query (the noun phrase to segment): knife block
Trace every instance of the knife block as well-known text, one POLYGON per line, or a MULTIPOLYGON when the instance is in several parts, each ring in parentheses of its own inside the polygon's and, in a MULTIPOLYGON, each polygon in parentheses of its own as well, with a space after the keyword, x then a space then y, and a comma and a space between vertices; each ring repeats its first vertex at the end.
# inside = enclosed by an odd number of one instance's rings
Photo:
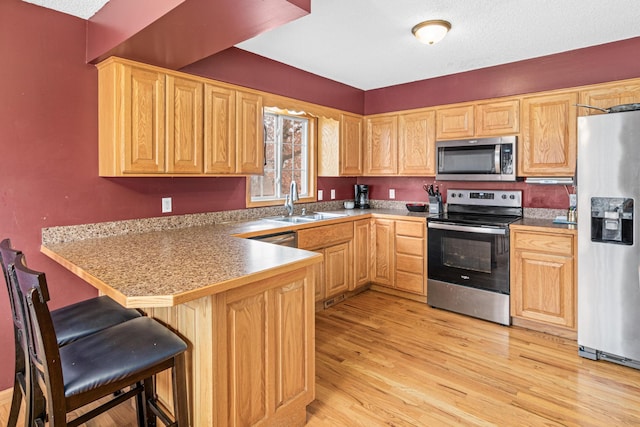
POLYGON ((439 214, 443 212, 443 207, 442 200, 441 196, 429 196, 429 213, 432 214, 439 214))

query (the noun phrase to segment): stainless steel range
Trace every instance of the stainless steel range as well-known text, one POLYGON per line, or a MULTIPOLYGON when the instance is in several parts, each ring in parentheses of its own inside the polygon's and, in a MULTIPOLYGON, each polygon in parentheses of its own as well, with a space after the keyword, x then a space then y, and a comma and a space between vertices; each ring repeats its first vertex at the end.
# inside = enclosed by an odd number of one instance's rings
POLYGON ((428 233, 428 272, 427 303, 431 306, 449 310, 506 325, 510 325, 509 294, 509 224, 521 218, 523 213, 521 191, 493 191, 449 189, 447 193, 447 212, 434 217, 429 217, 427 221, 428 233))

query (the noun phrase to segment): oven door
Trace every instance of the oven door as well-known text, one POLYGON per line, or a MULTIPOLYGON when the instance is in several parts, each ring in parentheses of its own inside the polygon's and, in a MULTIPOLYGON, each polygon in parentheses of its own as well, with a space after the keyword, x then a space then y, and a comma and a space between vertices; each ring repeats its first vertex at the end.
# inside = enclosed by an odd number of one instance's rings
POLYGON ((472 226, 428 221, 428 279, 472 287, 504 294, 509 294, 509 237, 508 228, 504 227, 472 226))

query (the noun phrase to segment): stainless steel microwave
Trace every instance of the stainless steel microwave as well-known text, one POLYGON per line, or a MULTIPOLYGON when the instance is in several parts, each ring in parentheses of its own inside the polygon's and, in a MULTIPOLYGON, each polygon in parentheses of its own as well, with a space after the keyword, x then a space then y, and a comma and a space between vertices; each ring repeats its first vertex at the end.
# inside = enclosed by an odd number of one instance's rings
POLYGON ((450 141, 436 141, 436 180, 486 181, 516 181, 516 136, 503 136, 505 137, 485 138, 450 141))

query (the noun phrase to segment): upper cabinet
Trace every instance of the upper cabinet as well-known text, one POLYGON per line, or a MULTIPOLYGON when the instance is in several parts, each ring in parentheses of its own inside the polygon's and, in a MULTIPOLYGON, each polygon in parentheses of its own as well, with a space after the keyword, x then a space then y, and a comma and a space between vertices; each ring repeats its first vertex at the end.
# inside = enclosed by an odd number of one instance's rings
POLYGON ((364 158, 363 153, 363 146, 362 141, 363 133, 362 128, 363 124, 363 120, 362 116, 347 114, 346 113, 341 115, 339 139, 339 172, 341 176, 357 176, 362 175, 364 170, 363 163, 364 158))
POLYGON ((398 126, 398 115, 384 115, 382 116, 371 117, 366 119, 365 144, 366 148, 365 153, 365 175, 393 175, 397 174, 397 148, 398 126))
POLYGON ((403 114, 399 114, 398 148, 398 174, 402 175, 435 176, 435 154, 436 114, 434 110, 424 110, 424 111, 403 114))
POLYGON ((99 172, 101 176, 199 176, 209 174, 262 174, 263 154, 262 98, 259 94, 241 91, 192 76, 117 58, 110 58, 99 65, 99 172))
POLYGON ((519 99, 507 99, 507 100, 468 104, 437 109, 437 140, 458 139, 476 137, 487 137, 518 134, 519 130, 519 99))
MULTIPOLYGON (((606 109, 618 105, 634 103, 640 103, 640 81, 635 80, 623 83, 603 84, 580 92, 580 103, 606 109)), ((581 115, 586 115, 603 114, 604 112, 594 109, 580 108, 578 112, 581 115)))
POLYGON ((318 120, 318 176, 362 176, 364 169, 363 164, 364 160, 362 139, 363 135, 363 116, 346 113, 340 113, 339 119, 319 115, 318 120))
POLYGON ((435 175, 435 110, 418 110, 400 114, 374 116, 366 118, 365 145, 365 175, 374 176, 378 175, 431 176, 435 175))
POLYGON ((474 136, 474 105, 466 105, 447 108, 439 108, 437 111, 437 140, 450 139, 458 139, 474 136))
POLYGON ((577 109, 575 105, 578 100, 578 92, 565 92, 524 98, 522 105, 522 135, 518 144, 518 159, 519 163, 518 176, 573 176, 575 172, 577 144, 577 109))

